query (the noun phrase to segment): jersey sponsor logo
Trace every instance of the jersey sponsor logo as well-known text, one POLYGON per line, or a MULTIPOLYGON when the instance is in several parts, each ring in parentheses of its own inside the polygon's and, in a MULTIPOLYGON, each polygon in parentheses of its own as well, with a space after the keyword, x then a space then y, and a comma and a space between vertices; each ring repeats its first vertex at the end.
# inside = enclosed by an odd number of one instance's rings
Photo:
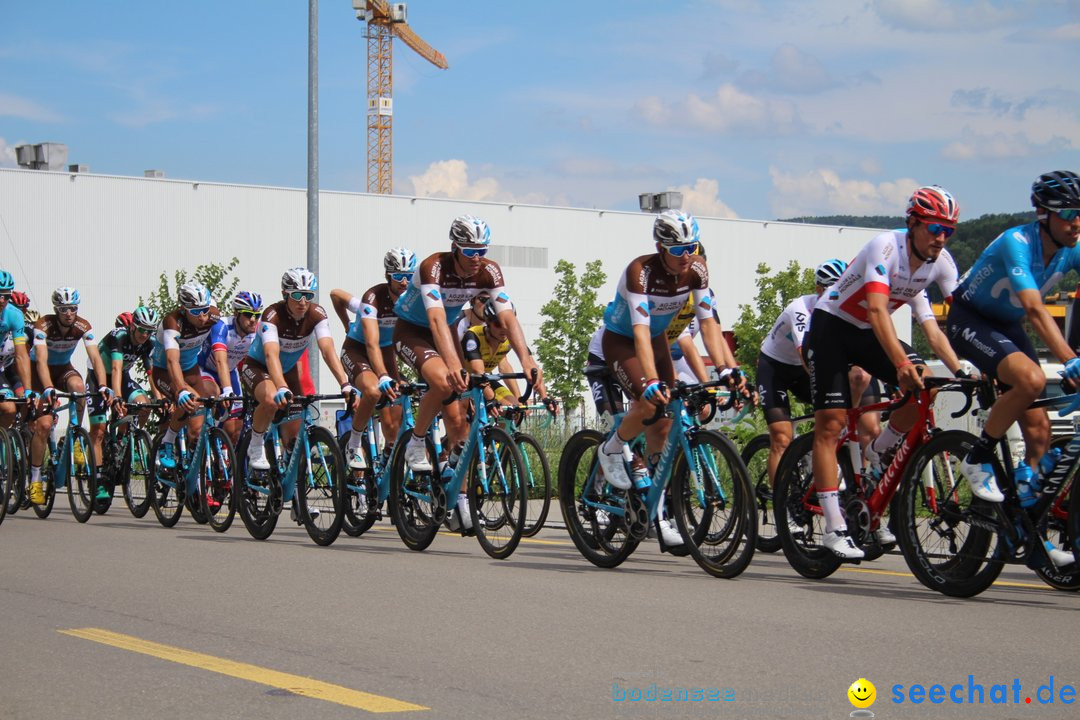
POLYGON ((883 264, 878 264, 874 269, 878 274, 882 276, 886 276, 887 272, 883 264))
POLYGON ((1022 276, 1026 275, 1026 271, 1021 267, 1017 266, 1013 267, 1011 271, 1013 275, 1022 276))
POLYGON ((636 307, 636 311, 643 317, 649 317, 649 307, 647 303, 643 302, 636 307))
POLYGON ((479 345, 477 341, 471 338, 466 341, 465 347, 466 351, 473 352, 477 351, 479 349, 479 345))
POLYGON ((368 305, 363 308, 362 313, 367 316, 373 315, 375 314, 375 310, 372 306, 368 305))
POLYGON ((441 295, 437 289, 435 289, 428 292, 427 295, 431 300, 437 301, 441 299, 441 295))
POLYGON ((839 299, 840 295, 839 293, 835 291, 831 291, 828 296, 829 300, 834 300, 839 299))
POLYGON ((35 340, 46 340, 46 333, 40 330, 35 330, 34 334, 35 340))
POLYGON ((88 341, 92 341, 94 338, 93 332, 89 332, 85 334, 85 339, 88 341))
POLYGON ((503 303, 509 303, 509 296, 504 292, 500 292, 496 297, 496 301, 503 303))
POLYGON ((261 331, 265 333, 269 330, 269 325, 265 323, 261 325, 261 331))

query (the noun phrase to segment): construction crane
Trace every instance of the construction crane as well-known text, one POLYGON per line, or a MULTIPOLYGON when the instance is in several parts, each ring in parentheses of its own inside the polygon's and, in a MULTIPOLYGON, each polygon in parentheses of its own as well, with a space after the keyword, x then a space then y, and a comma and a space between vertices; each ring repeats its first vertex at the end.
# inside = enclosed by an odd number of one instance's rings
POLYGON ((367 83, 368 102, 367 119, 367 190, 372 193, 391 194, 393 189, 392 143, 393 105, 392 40, 395 36, 422 57, 441 69, 449 68, 445 57, 417 35, 406 22, 406 3, 389 3, 384 0, 353 0, 353 6, 358 20, 367 24, 367 58, 368 62, 367 83))

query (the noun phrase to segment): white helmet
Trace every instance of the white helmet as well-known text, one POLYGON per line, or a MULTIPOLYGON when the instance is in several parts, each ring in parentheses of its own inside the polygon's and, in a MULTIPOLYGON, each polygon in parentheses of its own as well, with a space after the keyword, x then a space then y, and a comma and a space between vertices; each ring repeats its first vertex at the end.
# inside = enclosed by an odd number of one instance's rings
POLYGON ((450 226, 449 235, 452 242, 457 245, 490 245, 490 229, 487 223, 483 220, 470 215, 463 215, 455 218, 450 226))
POLYGON ((408 249, 401 247, 394 248, 387 252, 384 257, 384 267, 386 273, 405 272, 414 272, 417 266, 417 259, 415 253, 408 249))
POLYGON ((281 288, 282 292, 300 291, 309 291, 313 292, 317 291, 318 283, 315 275, 311 271, 304 267, 294 267, 286 271, 281 278, 281 288))
POLYGON ((839 259, 832 259, 818 266, 815 271, 815 283, 827 288, 833 285, 841 276, 847 267, 848 263, 839 259))
POLYGON ((203 284, 196 281, 184 283, 179 289, 178 294, 179 304, 185 308, 192 308, 207 307, 212 304, 212 296, 210 291, 203 284))
POLYGON ((654 241, 668 246, 690 244, 700 242, 700 234, 697 220, 691 214, 678 210, 666 210, 656 217, 654 224, 653 233, 654 241))
POLYGON ((53 307, 79 305, 81 298, 77 289, 67 286, 58 288, 52 293, 51 299, 53 307))

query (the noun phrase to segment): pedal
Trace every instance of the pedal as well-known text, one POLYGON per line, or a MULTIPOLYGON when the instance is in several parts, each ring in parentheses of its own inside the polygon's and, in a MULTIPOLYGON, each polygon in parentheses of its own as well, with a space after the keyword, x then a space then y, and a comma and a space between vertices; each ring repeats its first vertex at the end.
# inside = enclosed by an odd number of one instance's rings
POLYGON ((429 491, 432 499, 432 520, 436 525, 441 524, 447 519, 447 499, 445 491, 442 484, 431 478, 429 491))
POLYGON ((630 492, 628 496, 628 501, 626 507, 626 519, 628 533, 637 540, 641 541, 647 538, 650 526, 647 508, 643 500, 637 492, 630 492))

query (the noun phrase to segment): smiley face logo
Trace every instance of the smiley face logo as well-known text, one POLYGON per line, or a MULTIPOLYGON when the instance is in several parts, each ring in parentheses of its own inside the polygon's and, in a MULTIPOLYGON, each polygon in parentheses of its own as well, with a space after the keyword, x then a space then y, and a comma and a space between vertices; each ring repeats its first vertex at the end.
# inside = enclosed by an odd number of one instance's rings
POLYGON ((874 702, 876 698, 876 688, 872 683, 864 678, 860 678, 851 685, 848 690, 848 696, 849 700, 854 707, 862 709, 870 707, 874 702))

